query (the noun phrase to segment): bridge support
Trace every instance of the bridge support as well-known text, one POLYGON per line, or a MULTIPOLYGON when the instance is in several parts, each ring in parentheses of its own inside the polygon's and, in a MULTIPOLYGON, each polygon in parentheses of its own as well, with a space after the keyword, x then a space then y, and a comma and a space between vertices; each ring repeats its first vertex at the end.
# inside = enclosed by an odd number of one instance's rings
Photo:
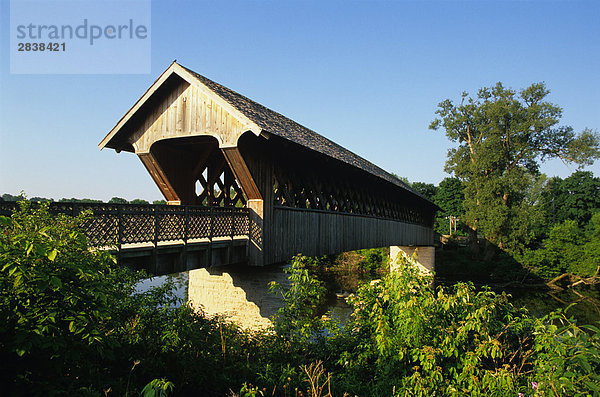
POLYGON ((435 247, 431 246, 390 246, 390 255, 391 261, 390 266, 390 270, 395 270, 398 266, 399 259, 403 257, 408 258, 416 257, 416 262, 422 274, 432 274, 435 270, 435 247))
POLYGON ((248 330, 257 330, 267 328, 271 325, 271 318, 283 304, 280 294, 269 293, 269 282, 275 281, 283 285, 287 285, 287 274, 283 272, 283 268, 278 266, 269 266, 258 268, 252 268, 245 266, 213 266, 206 268, 193 270, 189 272, 188 296, 189 302, 194 308, 201 309, 209 316, 220 315, 248 330))

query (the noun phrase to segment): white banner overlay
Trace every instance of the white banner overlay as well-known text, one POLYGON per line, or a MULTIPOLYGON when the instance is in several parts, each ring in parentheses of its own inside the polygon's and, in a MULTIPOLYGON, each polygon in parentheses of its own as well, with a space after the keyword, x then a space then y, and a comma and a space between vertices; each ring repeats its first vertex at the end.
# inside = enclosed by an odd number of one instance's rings
POLYGON ((149 74, 151 69, 151 7, 150 0, 122 0, 116 1, 94 0, 10 0, 10 70, 12 74, 149 74))

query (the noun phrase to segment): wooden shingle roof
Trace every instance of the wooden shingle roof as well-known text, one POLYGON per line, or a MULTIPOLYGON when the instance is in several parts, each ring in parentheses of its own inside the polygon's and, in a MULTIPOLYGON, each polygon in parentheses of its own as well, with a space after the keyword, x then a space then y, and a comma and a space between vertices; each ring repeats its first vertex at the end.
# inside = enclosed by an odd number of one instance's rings
POLYGON ((230 89, 207 78, 185 67, 180 65, 202 83, 259 126, 262 130, 338 160, 358 168, 407 190, 421 197, 421 195, 398 178, 365 159, 306 127, 230 89))
POLYGON ((220 100, 225 102, 227 109, 249 129, 258 136, 262 133, 271 134, 357 168, 418 196, 435 205, 398 178, 363 158, 319 134, 280 114, 177 63, 173 62, 154 83, 99 144, 99 148, 109 147, 118 150, 128 150, 126 140, 126 136, 132 132, 131 126, 137 112, 141 110, 152 97, 156 96, 159 89, 173 74, 177 75, 191 84, 204 86, 220 100))

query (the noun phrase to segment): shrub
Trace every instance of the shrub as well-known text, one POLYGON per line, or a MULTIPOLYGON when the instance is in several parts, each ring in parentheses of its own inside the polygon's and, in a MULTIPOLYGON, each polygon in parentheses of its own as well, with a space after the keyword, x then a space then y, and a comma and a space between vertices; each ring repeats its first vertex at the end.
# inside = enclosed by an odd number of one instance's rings
POLYGON ((500 295, 488 290, 476 292, 470 284, 458 284, 452 294, 441 288, 436 291, 429 287, 430 279, 420 276, 414 266, 405 262, 400 271, 391 273, 383 279, 364 286, 352 300, 355 311, 350 326, 358 348, 341 353, 348 390, 359 394, 372 390, 374 395, 440 395, 504 395, 509 391, 516 390, 519 372, 516 368, 522 358, 519 352, 534 341, 526 337, 532 332, 533 324, 523 311, 511 306, 505 293, 500 295))
POLYGON ((113 267, 114 261, 108 254, 88 251, 85 236, 76 227, 83 217, 73 218, 62 215, 55 217, 48 213, 47 204, 37 205, 21 200, 20 210, 10 218, 0 217, 2 231, 0 235, 0 315, 3 320, 0 324, 0 352, 5 374, 14 381, 8 386, 36 393, 55 389, 66 390, 96 382, 102 375, 103 361, 111 358, 120 342, 115 338, 112 313, 131 292, 136 276, 124 270, 113 267))

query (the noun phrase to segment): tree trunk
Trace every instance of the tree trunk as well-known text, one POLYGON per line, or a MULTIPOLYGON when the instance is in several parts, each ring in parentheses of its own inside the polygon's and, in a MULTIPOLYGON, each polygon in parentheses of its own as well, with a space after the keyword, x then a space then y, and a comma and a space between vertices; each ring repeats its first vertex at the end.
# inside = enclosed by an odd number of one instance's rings
POLYGON ((469 227, 468 229, 470 245, 472 253, 474 259, 478 259, 480 255, 480 248, 477 236, 477 231, 475 228, 469 227))
POLYGON ((484 261, 488 262, 495 258, 496 251, 496 246, 488 240, 486 240, 485 244, 484 261))

